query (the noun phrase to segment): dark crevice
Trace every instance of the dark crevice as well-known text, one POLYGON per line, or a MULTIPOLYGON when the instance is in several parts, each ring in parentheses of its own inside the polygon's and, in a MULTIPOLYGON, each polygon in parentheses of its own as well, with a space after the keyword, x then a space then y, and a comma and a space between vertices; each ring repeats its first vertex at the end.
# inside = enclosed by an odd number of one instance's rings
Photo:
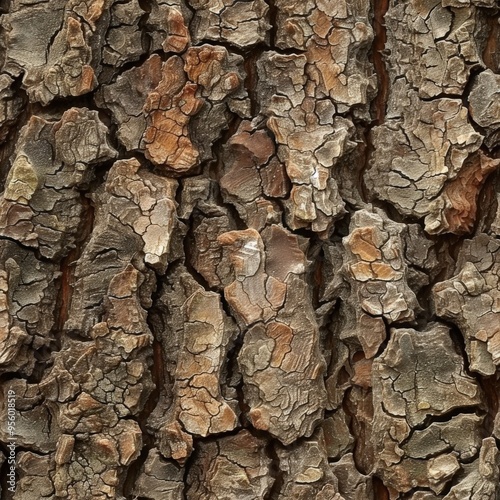
POLYGON ((5 241, 9 241, 14 243, 21 248, 27 251, 32 252, 33 252, 37 259, 43 262, 51 262, 50 260, 40 255, 37 248, 32 247, 24 244, 13 237, 6 236, 4 235, 0 235, 0 241, 4 240, 5 241))
POLYGON ((123 492, 126 497, 132 497, 132 492, 138 478, 141 468, 145 462, 147 458, 149 452, 149 448, 144 445, 138 458, 131 463, 128 467, 126 471, 125 478, 123 484, 123 492))
POLYGON ((2 137, 0 149, 0 190, 5 190, 5 182, 13 160, 13 156, 20 134, 22 128, 28 121, 32 115, 32 107, 28 99, 26 92, 22 87, 22 76, 14 77, 10 88, 14 95, 13 99, 19 99, 19 108, 17 113, 10 122, 5 121, 2 125, 0 132, 2 137))
POLYGON ((239 382, 231 387, 236 391, 238 407, 241 413, 240 416, 240 423, 245 424, 246 422, 246 415, 251 408, 246 404, 243 389, 243 382, 242 377, 238 377, 238 356, 241 350, 243 343, 243 336, 240 330, 238 332, 233 339, 232 338, 227 352, 226 359, 221 369, 221 379, 227 381, 227 387, 221 384, 221 391, 224 397, 226 397, 225 391, 231 386, 231 382, 235 382, 239 378, 239 382))
POLYGON ((76 240, 74 246, 61 261, 60 269, 61 275, 58 281, 59 294, 56 300, 55 315, 55 337, 59 350, 62 343, 61 334, 64 330, 64 326, 68 318, 70 309, 73 290, 73 277, 76 264, 82 253, 85 241, 89 238, 93 230, 94 218, 94 208, 90 200, 82 193, 80 197, 83 209, 82 221, 78 229, 76 240))
POLYGON ((374 475, 372 478, 373 484, 374 499, 377 500, 390 500, 390 495, 389 491, 382 481, 378 476, 374 475))
POLYGON ((358 182, 358 190, 361 198, 364 203, 375 203, 370 199, 371 197, 370 191, 366 184, 364 175, 370 168, 370 161, 372 156, 375 149, 372 139, 372 126, 365 129, 363 136, 363 140, 362 145, 364 162, 363 167, 359 169, 358 182))
POLYGON ((322 324, 318 320, 319 326, 319 338, 320 346, 323 352, 327 366, 325 377, 328 377, 328 369, 331 365, 334 354, 337 348, 338 338, 333 334, 331 325, 333 325, 341 322, 341 301, 338 299, 334 299, 330 304, 329 310, 323 319, 322 324))
POLYGON ((437 318, 434 317, 431 319, 447 326, 449 329, 449 334, 453 343, 454 348, 456 353, 463 359, 465 372, 471 377, 477 379, 479 374, 472 372, 471 373, 469 359, 466 350, 466 345, 464 337, 462 333, 458 327, 452 322, 441 317, 437 318))
POLYGON ((244 62, 244 66, 246 74, 244 85, 250 100, 251 107, 250 112, 252 117, 257 115, 259 111, 259 103, 260 99, 258 98, 257 89, 258 76, 257 71, 257 63, 265 49, 255 49, 246 56, 244 62))
POLYGON ((276 44, 278 28, 277 18, 278 16, 278 9, 275 4, 274 0, 267 0, 269 7, 269 22, 271 27, 269 34, 269 41, 270 47, 274 50, 276 50, 276 44))
POLYGON ((485 20, 487 27, 488 34, 482 56, 484 63, 488 69, 492 70, 494 73, 498 73, 500 69, 500 28, 498 10, 495 14, 497 15, 491 15, 490 11, 486 11, 485 20))
POLYGON ((268 443, 265 449, 266 455, 271 459, 270 470, 270 476, 274 478, 274 481, 270 489, 267 493, 263 498, 263 500, 275 500, 278 498, 284 483, 284 474, 280 467, 280 461, 278 456, 276 452, 275 441, 273 440, 268 443))
MULTIPOLYGON (((139 69, 148 59, 154 55, 158 55, 164 62, 169 56, 162 50, 160 49, 155 51, 146 51, 135 60, 126 62, 117 69, 118 70, 112 72, 106 81, 101 81, 99 87, 95 89, 94 93, 98 91, 103 86, 109 86, 115 84, 119 78, 126 72, 135 69, 139 69)), ((104 66, 105 68, 111 70, 116 68, 108 66, 104 66)))
POLYGON ((311 266, 309 267, 308 280, 312 285, 312 297, 314 310, 318 308, 320 304, 320 294, 325 285, 323 270, 325 258, 324 257, 324 252, 321 246, 314 242, 316 244, 311 244, 307 253, 307 260, 311 262, 311 266))
MULTIPOLYGON (((236 114, 232 114, 231 119, 228 121, 227 126, 222 132, 217 140, 215 140, 212 146, 212 160, 206 163, 206 167, 205 170, 210 178, 219 182, 221 177, 223 176, 223 159, 222 159, 224 147, 228 142, 236 133, 243 119, 236 114)), ((217 201, 223 204, 222 198, 219 197, 217 201)))
MULTIPOLYGON (((493 207, 496 203, 495 183, 493 179, 499 174, 498 166, 497 168, 484 177, 478 187, 479 187, 470 203, 476 207, 476 212, 469 230, 462 235, 465 237, 469 237, 471 238, 487 228, 480 227, 484 220, 481 216, 482 211, 487 211, 493 207), (492 200, 490 204, 485 203, 488 199, 492 200), (484 203, 480 203, 482 199, 484 203)), ((492 156, 483 145, 478 152, 483 152, 487 158, 492 156)), ((480 158, 476 155, 476 165, 480 172, 480 158)), ((496 214, 491 212, 490 219, 492 220, 496 214)))
POLYGON ((476 235, 480 233, 491 233, 491 227, 496 218, 496 214, 500 208, 498 201, 497 192, 500 186, 500 170, 497 169, 496 171, 491 173, 488 177, 479 193, 477 201, 477 213, 473 235, 476 235))
POLYGON ((12 2, 12 0, 0 0, 0 14, 7 13, 10 11, 10 7, 12 2))
POLYGON ((456 273, 456 263, 463 245, 464 238, 451 233, 439 235, 439 237, 426 235, 429 238, 433 238, 436 243, 436 249, 438 256, 441 256, 441 262, 445 262, 448 258, 451 261, 446 263, 437 275, 435 279, 435 283, 448 279, 456 273))
POLYGON ((485 401, 485 410, 486 412, 483 426, 485 437, 491 436, 494 429, 495 419, 500 408, 500 381, 498 373, 488 377, 482 376, 478 376, 477 379, 482 389, 485 401))
MULTIPOLYGON (((250 406, 246 402, 244 395, 243 384, 243 380, 236 386, 236 390, 238 407, 241 413, 239 419, 241 424, 243 428, 250 426, 247 415, 250 410, 250 406)), ((239 341, 232 358, 234 363, 237 363, 237 358, 236 349, 239 354, 242 344, 240 335, 237 340, 239 341)))
POLYGON ((166 375, 166 368, 163 355, 163 349, 161 343, 161 337, 158 339, 158 330, 164 331, 164 326, 162 315, 158 308, 158 302, 162 292, 162 280, 160 276, 156 276, 156 287, 152 294, 151 299, 152 304, 148 311, 146 321, 153 336, 152 349, 149 368, 154 386, 146 401, 142 410, 137 416, 137 420, 140 426, 147 445, 151 447, 155 444, 147 429, 148 420, 160 401, 161 396, 164 391, 164 386, 167 382, 166 375))
POLYGON ((452 418, 465 415, 473 416, 477 416, 482 417, 482 412, 478 408, 470 407, 458 407, 460 408, 455 408, 443 414, 439 415, 431 415, 427 414, 423 422, 414 426, 411 430, 411 434, 397 446, 403 447, 408 441, 412 436, 415 431, 420 431, 426 429, 433 424, 440 423, 448 423, 452 418))
POLYGON ((150 14, 153 8, 154 2, 154 0, 138 0, 138 3, 140 7, 145 13, 150 14))
POLYGON ((386 214, 388 218, 395 222, 406 224, 414 223, 419 224, 423 229, 424 225, 424 218, 413 215, 405 215, 399 212, 397 208, 389 201, 383 199, 375 198, 375 196, 371 195, 369 201, 373 206, 382 210, 386 214))
POLYGON ((184 490, 183 492, 184 498, 187 498, 187 493, 189 485, 188 477, 192 466, 196 461, 199 453, 197 445, 199 441, 195 438, 193 438, 193 448, 192 452, 183 465, 184 467, 184 471, 183 480, 184 490))
MULTIPOLYGON (((371 395, 372 389, 365 389, 355 386, 351 386, 345 391, 342 403, 342 408, 348 418, 348 426, 350 434, 353 439, 352 449, 353 459, 356 469, 366 476, 371 474, 375 458, 373 455, 374 449, 370 444, 371 434, 371 424, 362 418, 358 418, 357 405, 358 403, 362 405, 367 402, 370 406, 370 410, 373 415, 373 403, 371 395), (350 395, 355 391, 364 396, 357 401, 350 395)), ((350 374, 346 374, 349 379, 350 374)))
POLYGON ((218 205, 226 209, 230 218, 235 225, 237 230, 244 230, 248 229, 248 227, 241 217, 234 205, 228 202, 222 201, 222 194, 221 199, 218 205))
POLYGON ((194 238, 193 233, 195 228, 191 216, 189 224, 186 226, 189 228, 186 236, 183 241, 183 245, 185 258, 184 265, 186 269, 192 277, 204 290, 209 291, 213 291, 217 292, 219 291, 210 286, 204 277, 196 270, 192 264, 193 260, 193 254, 192 250, 194 242, 194 238))
POLYGON ((87 108, 92 109, 93 103, 93 93, 89 92, 78 96, 56 96, 48 103, 44 105, 38 102, 32 102, 31 105, 32 115, 39 115, 48 120, 53 120, 58 119, 64 112, 73 107, 78 108, 87 108))
POLYGON ((216 46, 220 47, 224 47, 230 55, 237 55, 241 57, 246 61, 249 58, 253 57, 254 52, 259 54, 268 49, 267 45, 263 43, 259 43, 253 46, 246 48, 242 48, 234 45, 227 41, 221 40, 203 39, 199 39, 197 43, 190 45, 193 47, 199 47, 203 45, 216 46))
POLYGON ((378 85, 378 92, 372 103, 372 107, 375 118, 374 124, 379 125, 383 123, 385 118, 388 93, 389 93, 389 76, 383 58, 383 54, 387 40, 387 36, 385 22, 385 16, 388 10, 389 4, 389 0, 373 0, 373 10, 374 14, 373 21, 373 26, 375 34, 372 46, 371 58, 377 75, 378 85))

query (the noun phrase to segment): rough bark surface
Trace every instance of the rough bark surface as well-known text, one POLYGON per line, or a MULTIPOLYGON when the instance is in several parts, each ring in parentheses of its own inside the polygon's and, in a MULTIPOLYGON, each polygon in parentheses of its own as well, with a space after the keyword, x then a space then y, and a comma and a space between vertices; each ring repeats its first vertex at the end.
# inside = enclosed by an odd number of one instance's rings
POLYGON ((20 500, 500 500, 500 6, 494 0, 8 0, 0 3, 0 498, 20 500), (8 391, 15 391, 16 489, 8 489, 8 391))

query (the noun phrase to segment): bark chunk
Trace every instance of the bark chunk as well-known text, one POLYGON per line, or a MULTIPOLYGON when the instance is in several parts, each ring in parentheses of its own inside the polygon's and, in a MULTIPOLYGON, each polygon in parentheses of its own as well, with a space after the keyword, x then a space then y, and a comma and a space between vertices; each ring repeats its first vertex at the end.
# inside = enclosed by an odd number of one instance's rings
POLYGON ((441 317, 451 321, 459 327, 464 337, 471 370, 484 375, 493 375, 500 362, 500 310, 498 306, 500 299, 500 246, 497 240, 481 233, 473 239, 465 242, 459 261, 458 274, 450 279, 436 284, 433 289, 433 296, 436 312, 441 317))
MULTIPOLYGON (((412 329, 392 329, 389 342, 384 352, 374 362, 372 380, 374 405, 373 432, 375 448, 375 468, 387 485, 400 492, 406 492, 416 487, 432 489, 436 494, 441 493, 447 484, 461 468, 452 449, 469 457, 477 452, 478 439, 477 430, 468 436, 465 443, 461 431, 449 436, 450 441, 445 440, 439 449, 434 438, 425 442, 423 433, 431 433, 431 429, 438 428, 437 424, 426 425, 429 418, 445 416, 457 409, 475 409, 482 403, 481 389, 473 378, 466 374, 462 357, 455 352, 448 328, 438 323, 428 325, 427 329, 419 332, 412 329), (418 440, 420 446, 419 457, 412 457, 415 453, 406 454, 404 448, 411 448, 418 440), (423 426, 425 431, 417 431, 423 426)), ((447 429, 459 422, 455 419, 447 429)), ((459 417, 465 423, 465 414, 459 417)))
POLYGON ((0 234, 27 246, 37 248, 43 257, 59 260, 66 255, 73 244, 81 223, 84 210, 81 192, 87 187, 94 175, 93 167, 116 156, 116 152, 109 144, 107 135, 108 129, 98 118, 98 113, 84 108, 71 108, 65 112, 59 121, 49 121, 34 115, 22 130, 21 135, 6 182, 5 189, 0 199, 0 234))
POLYGON ((278 226, 272 226, 263 232, 263 237, 253 229, 225 233, 218 238, 221 244, 228 247, 236 280, 224 288, 224 294, 243 328, 247 328, 238 361, 243 377, 245 398, 250 407, 248 415, 255 428, 268 431, 287 445, 299 437, 311 435, 322 414, 325 403, 325 392, 322 376, 326 365, 318 347, 318 329, 313 310, 301 301, 310 291, 304 279, 305 257, 297 238, 278 226), (285 388, 290 382, 295 386, 294 392, 290 392, 285 388), (285 264, 282 260, 282 251, 287 251, 288 258, 285 264))
POLYGON ((234 322, 224 312, 219 294, 207 291, 197 284, 185 269, 180 268, 162 291, 160 300, 162 317, 170 332, 168 337, 161 332, 163 342, 165 346, 164 357, 173 386, 169 389, 171 402, 168 410, 164 416, 163 401, 157 407, 158 415, 152 417, 152 425, 155 429, 158 442, 158 447, 163 456, 174 459, 183 463, 192 451, 193 437, 204 437, 233 430, 238 426, 238 413, 236 401, 222 393, 223 378, 227 355, 236 333, 234 322))
POLYGON ((255 437, 246 430, 242 430, 237 435, 224 437, 216 442, 200 444, 199 453, 188 474, 187 481, 189 486, 186 497, 189 500, 207 500, 219 497, 224 498, 236 494, 240 500, 257 500, 263 498, 270 489, 274 481, 269 474, 270 470, 270 460, 264 452, 266 442, 255 437))

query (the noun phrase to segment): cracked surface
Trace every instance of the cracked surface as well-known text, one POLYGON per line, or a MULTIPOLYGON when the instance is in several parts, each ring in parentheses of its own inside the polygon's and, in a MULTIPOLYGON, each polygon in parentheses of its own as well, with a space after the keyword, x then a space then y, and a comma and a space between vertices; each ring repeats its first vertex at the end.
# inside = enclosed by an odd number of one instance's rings
POLYGON ((16 492, 9 492, 2 480, 0 498, 92 500, 497 500, 500 490, 500 328, 500 120, 499 5, 493 0, 10 0, 0 3, 0 422, 0 475, 8 478, 10 390, 16 393, 16 492))
POLYGON ((187 477, 188 488, 186 496, 188 500, 201 499, 222 498, 236 495, 243 500, 256 500, 264 497, 271 487, 274 481, 269 472, 271 460, 264 452, 266 442, 254 436, 246 430, 242 430, 237 435, 223 437, 216 442, 201 443, 198 456, 194 461, 187 477))
POLYGON ((446 427, 447 435, 443 435, 438 423, 425 424, 434 418, 449 414, 458 409, 469 412, 480 406, 482 398, 480 388, 475 380, 465 373, 463 358, 454 350, 448 327, 437 323, 431 323, 426 330, 418 332, 412 329, 392 329, 389 343, 383 353, 374 362, 372 377, 374 410, 373 432, 376 457, 375 466, 386 484, 395 490, 405 492, 417 487, 431 489, 438 494, 442 492, 448 482, 461 469, 455 453, 445 453, 452 450, 464 459, 477 455, 478 448, 480 419, 469 418, 470 433, 465 442, 463 432, 466 424, 465 415, 460 414, 448 422, 446 427), (425 430, 417 431, 422 425, 426 425, 425 430), (425 438, 429 433, 433 439, 425 438))
POLYGON ((496 367, 500 362, 500 310, 498 306, 500 298, 500 245, 497 239, 482 234, 471 240, 465 240, 457 265, 458 273, 449 280, 437 283, 433 288, 433 296, 437 315, 451 321, 459 327, 464 337, 471 370, 487 376, 495 373, 496 367))
POLYGON ((343 500, 338 491, 338 481, 328 463, 325 443, 322 431, 309 439, 302 440, 288 449, 277 448, 277 453, 280 463, 280 467, 283 473, 283 485, 278 499, 300 499, 315 498, 319 500, 343 500))
MULTIPOLYGON (((343 269, 346 279, 350 283, 353 303, 361 306, 362 311, 357 311, 357 324, 364 317, 380 317, 390 323, 410 322, 415 319, 415 311, 419 306, 415 295, 408 284, 408 266, 404 259, 402 235, 406 227, 386 219, 383 212, 360 210, 352 217, 349 235, 343 239, 345 263, 343 269)), ((359 332, 360 341, 367 355, 377 350, 384 338, 380 337, 376 343, 363 337, 363 333, 359 332)))
POLYGON ((55 282, 59 276, 58 268, 53 264, 37 260, 32 252, 18 246, 14 242, 3 239, 0 243, 0 251, 2 266, 0 270, 0 302, 1 346, 0 355, 2 372, 17 372, 27 375, 31 374, 35 364, 34 351, 50 344, 51 340, 51 331, 54 325, 54 316, 56 296, 57 292, 55 282))
POLYGON ((92 111, 85 108, 71 108, 64 113, 59 121, 53 122, 34 115, 21 131, 19 146, 16 151, 5 184, 5 189, 0 199, 1 212, 0 219, 0 235, 16 241, 25 246, 37 248, 42 256, 56 261, 65 256, 73 245, 83 214, 83 209, 80 191, 84 190, 93 177, 95 165, 116 157, 116 151, 109 145, 106 126, 99 120, 97 111, 92 111))
POLYGON ((162 291, 158 303, 160 309, 159 313, 167 327, 167 332, 160 330, 156 332, 161 340, 169 378, 173 383, 165 396, 170 400, 170 407, 164 416, 164 401, 160 401, 151 420, 151 425, 155 430, 159 449, 164 457, 170 457, 182 463, 189 457, 193 448, 193 437, 202 437, 234 430, 238 425, 237 401, 232 397, 224 397, 221 391, 226 360, 230 345, 236 335, 236 326, 223 310, 220 295, 214 292, 205 291, 192 277, 185 268, 179 268, 171 277, 162 291))
POLYGON ((250 408, 248 415, 253 425, 258 429, 268 431, 286 445, 303 435, 309 436, 321 418, 325 395, 324 383, 322 379, 325 363, 318 348, 318 329, 312 308, 308 307, 308 301, 298 308, 299 297, 304 298, 308 292, 304 279, 305 257, 297 238, 281 227, 274 225, 263 231, 262 236, 255 230, 235 231, 222 234, 219 238, 220 243, 230 249, 229 258, 233 266, 235 280, 224 288, 224 295, 242 328, 247 328, 238 360, 243 378, 243 388, 245 399, 250 408), (289 254, 286 264, 282 261, 285 250, 289 254), (287 390, 290 385, 294 387, 293 391, 287 390))

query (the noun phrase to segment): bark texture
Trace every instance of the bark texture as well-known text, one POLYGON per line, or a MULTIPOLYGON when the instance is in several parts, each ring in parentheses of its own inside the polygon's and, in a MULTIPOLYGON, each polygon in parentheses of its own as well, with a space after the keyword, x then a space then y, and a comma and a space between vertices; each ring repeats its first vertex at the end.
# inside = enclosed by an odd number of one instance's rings
POLYGON ((1 498, 94 500, 498 500, 500 496, 500 45, 499 7, 497 0, 21 0, 0 1, 0 442, 1 498), (17 487, 14 493, 7 488, 7 391, 16 393, 17 487))

